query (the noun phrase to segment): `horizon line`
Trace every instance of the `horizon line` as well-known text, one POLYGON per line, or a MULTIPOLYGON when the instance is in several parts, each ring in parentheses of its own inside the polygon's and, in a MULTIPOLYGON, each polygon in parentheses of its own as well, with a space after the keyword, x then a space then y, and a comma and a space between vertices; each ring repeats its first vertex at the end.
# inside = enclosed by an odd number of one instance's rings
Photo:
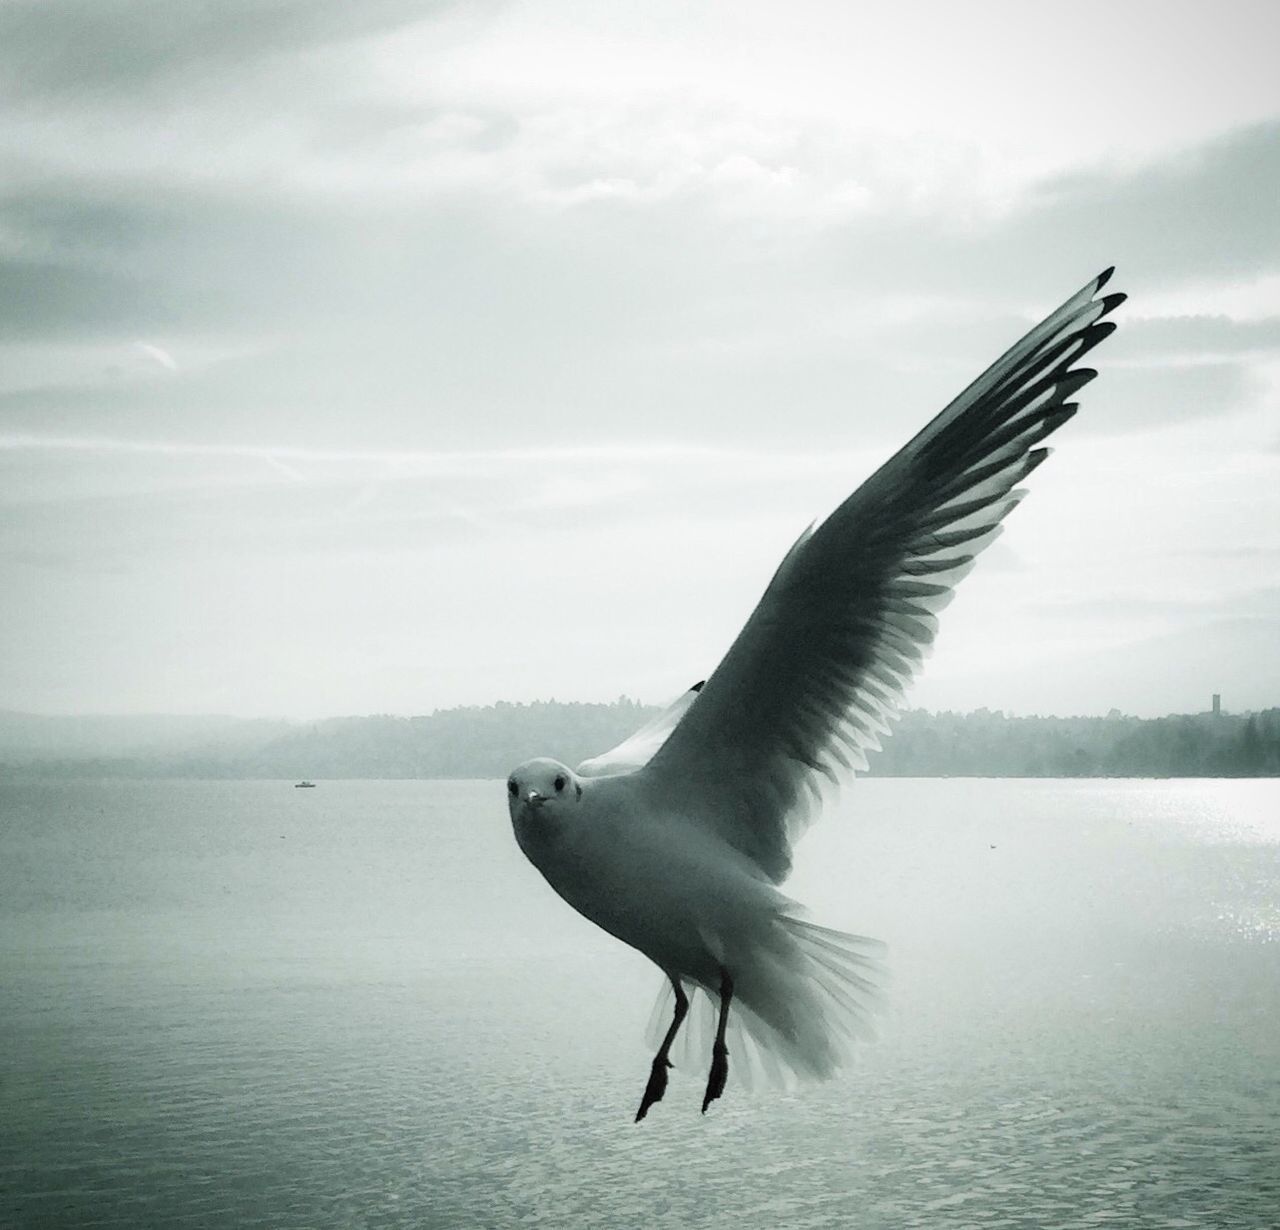
MULTIPOLYGON (((541 705, 611 707, 626 702, 638 707, 660 709, 671 702, 646 701, 624 693, 611 700, 580 700, 551 697, 528 700, 495 699, 490 701, 441 706, 417 712, 378 711, 331 713, 315 716, 268 714, 249 715, 211 711, 119 711, 49 712, 0 706, 0 718, 30 718, 40 720, 207 720, 212 719, 236 722, 267 722, 302 725, 339 720, 359 720, 373 718, 411 719, 464 710, 479 710, 501 706, 530 708, 541 705)), ((1278 700, 1273 703, 1233 710, 1225 706, 1167 711, 1154 717, 1146 718, 1113 705, 1104 711, 1060 713, 1037 711, 1033 712, 983 705, 967 708, 915 705, 899 707, 896 716, 911 713, 971 715, 982 713, 997 714, 1007 717, 1076 718, 1137 717, 1141 720, 1156 720, 1160 717, 1211 714, 1242 716, 1280 709, 1278 700)))

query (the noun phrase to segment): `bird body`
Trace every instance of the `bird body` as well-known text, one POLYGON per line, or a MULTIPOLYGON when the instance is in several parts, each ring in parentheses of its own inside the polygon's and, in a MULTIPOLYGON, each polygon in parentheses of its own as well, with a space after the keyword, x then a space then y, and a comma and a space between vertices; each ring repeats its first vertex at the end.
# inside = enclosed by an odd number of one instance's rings
POLYGON ((508 777, 509 809, 518 845, 557 893, 588 919, 648 957, 664 972, 675 1009, 655 1055, 637 1120, 665 1093, 671 1048, 697 994, 703 993, 718 1006, 704 1111, 726 1086, 731 1015, 737 1068, 783 1079, 829 1077, 850 1059, 855 1042, 868 1036, 883 980, 883 944, 814 925, 779 887, 790 871, 793 845, 817 814, 827 793, 867 767, 935 635, 938 613, 1024 493, 1015 488, 1049 455, 1041 442, 1076 413, 1071 397, 1097 373, 1075 364, 1115 328, 1105 317, 1125 296, 1101 294, 1109 269, 1050 314, 980 376, 820 524, 805 531, 784 558, 753 613, 713 674, 613 751, 571 769, 549 758, 525 762, 508 777))
POLYGON ((642 952, 662 969, 679 971, 685 978, 707 987, 717 985, 719 968, 729 954, 758 944, 772 914, 783 911, 789 902, 748 860, 678 814, 650 805, 643 779, 628 775, 579 781, 566 767, 547 762, 571 783, 562 799, 516 809, 515 834, 523 852, 567 903, 613 936, 642 952))
POLYGON ((511 806, 514 831, 522 851, 568 904, 608 933, 644 954, 673 980, 718 997, 723 971, 732 970, 741 1059, 755 1058, 750 1070, 783 1083, 829 1077, 850 1058, 854 1042, 869 1037, 884 975, 880 942, 814 926, 803 919, 803 908, 777 888, 759 868, 695 820, 650 799, 645 778, 635 774, 583 780, 555 761, 537 760, 520 767, 512 778, 520 784, 511 806))

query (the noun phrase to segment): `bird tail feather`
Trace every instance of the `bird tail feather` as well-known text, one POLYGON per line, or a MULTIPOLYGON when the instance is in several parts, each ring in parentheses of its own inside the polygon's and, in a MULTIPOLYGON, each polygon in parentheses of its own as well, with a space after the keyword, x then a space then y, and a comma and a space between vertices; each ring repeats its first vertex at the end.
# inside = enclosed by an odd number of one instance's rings
MULTIPOLYGON (((737 963, 726 1039, 730 1055, 730 1081, 746 1088, 777 1087, 791 1089, 804 1082, 828 1079, 851 1064, 858 1044, 875 1039, 875 1018, 883 1008, 888 972, 883 960, 887 950, 883 942, 822 927, 790 914, 777 914, 767 943, 753 946, 751 960, 737 963)), ((709 1065, 719 1010, 719 989, 685 983, 691 1008, 670 1057, 676 1069, 696 1073, 709 1065)), ((654 1049, 659 1045, 674 1012, 674 991, 665 980, 649 1020, 647 1038, 654 1049)))

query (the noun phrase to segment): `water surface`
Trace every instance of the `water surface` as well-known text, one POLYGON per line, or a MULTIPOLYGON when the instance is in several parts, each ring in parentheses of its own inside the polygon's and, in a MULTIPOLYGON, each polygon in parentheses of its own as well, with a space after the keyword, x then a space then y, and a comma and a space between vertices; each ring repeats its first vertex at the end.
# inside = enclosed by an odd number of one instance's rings
POLYGON ((820 920, 888 940, 896 979, 881 1039, 842 1080, 790 1096, 731 1089, 704 1119, 697 1112, 706 1071, 675 1071, 667 1098, 640 1127, 630 1123, 648 1069, 642 1034, 660 978, 646 962, 571 914, 523 860, 510 837, 501 782, 325 782, 312 792, 273 782, 0 782, 0 1223, 17 1226, 605 1226, 874 1227, 1047 1226, 1270 1227, 1280 1220, 1280 782, 1086 782, 862 780, 806 842, 792 887, 820 920))

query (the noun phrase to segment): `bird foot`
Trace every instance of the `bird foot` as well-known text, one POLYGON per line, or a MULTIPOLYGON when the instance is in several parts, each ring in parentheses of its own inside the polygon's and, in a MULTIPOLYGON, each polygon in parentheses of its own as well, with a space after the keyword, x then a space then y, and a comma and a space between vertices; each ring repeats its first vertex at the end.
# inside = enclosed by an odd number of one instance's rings
POLYGON ((643 1096, 642 1101, 634 1121, 639 1122, 645 1117, 650 1107, 662 1099, 668 1083, 667 1070, 673 1065, 663 1056, 659 1055, 655 1057, 652 1063, 650 1075, 643 1096))
POLYGON ((723 1043, 717 1043, 713 1048, 713 1057, 707 1086, 702 1106, 702 1113, 705 1114, 711 1102, 720 1097, 724 1090, 726 1083, 728 1071, 728 1049, 723 1043))

